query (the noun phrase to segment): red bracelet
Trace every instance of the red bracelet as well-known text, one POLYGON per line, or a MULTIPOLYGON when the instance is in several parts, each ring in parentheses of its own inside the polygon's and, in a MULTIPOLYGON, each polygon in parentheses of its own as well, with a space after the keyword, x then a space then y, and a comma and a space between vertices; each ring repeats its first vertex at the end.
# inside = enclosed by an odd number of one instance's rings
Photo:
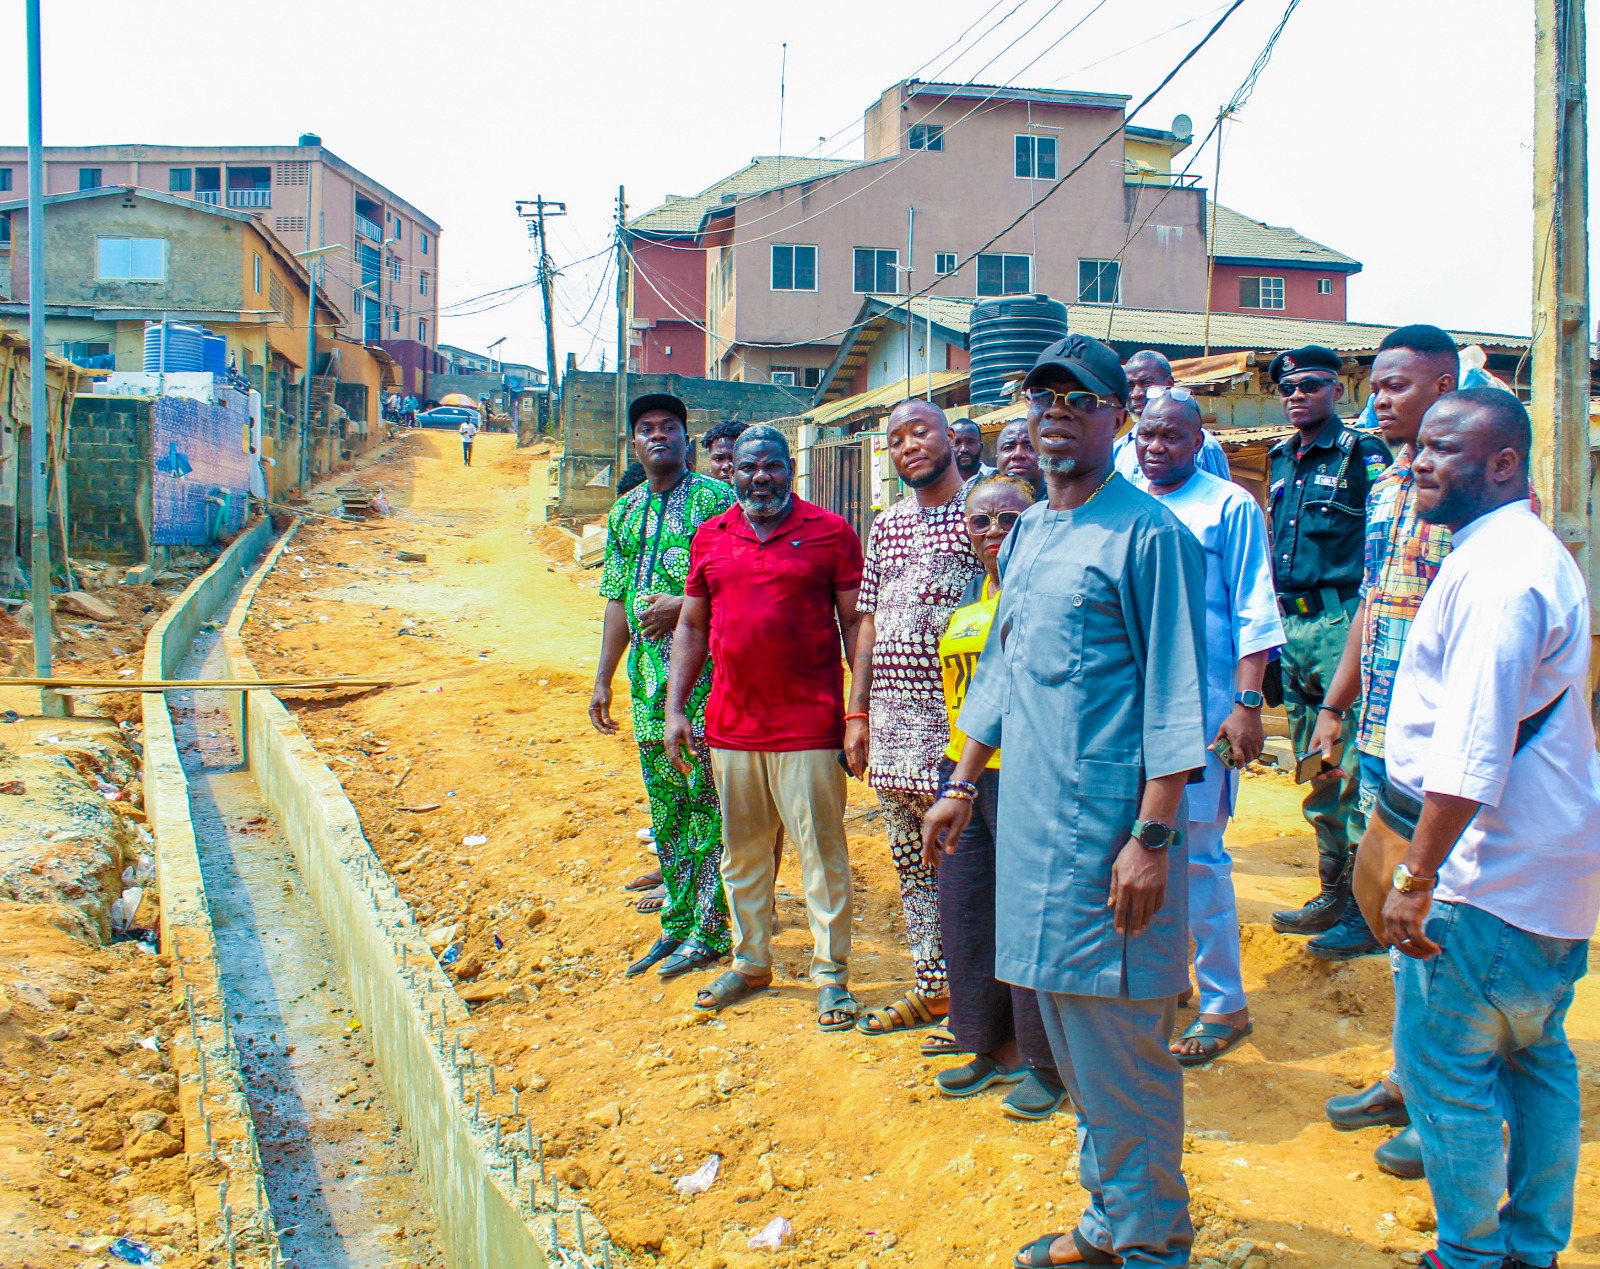
POLYGON ((856 720, 866 720, 870 721, 870 715, 867 713, 848 713, 844 715, 844 721, 848 722, 856 720))

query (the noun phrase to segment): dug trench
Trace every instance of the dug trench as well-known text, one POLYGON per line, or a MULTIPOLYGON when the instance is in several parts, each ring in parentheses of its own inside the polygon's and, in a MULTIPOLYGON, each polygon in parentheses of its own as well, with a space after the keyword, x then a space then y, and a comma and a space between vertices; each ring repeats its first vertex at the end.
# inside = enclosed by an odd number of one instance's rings
MULTIPOLYGON (((635 1255, 686 1265, 1008 1265, 1012 1248, 1046 1230, 1070 1227, 1081 1205, 1069 1117, 1028 1125, 1003 1118, 996 1099, 940 1100, 914 1034, 883 1038, 819 1033, 805 972, 809 941, 793 858, 784 860, 775 991, 710 1019, 689 1010, 698 980, 627 979, 622 970, 652 939, 654 920, 631 909, 620 886, 652 863, 635 832, 648 821, 631 738, 598 736, 585 717, 599 637, 598 573, 573 566, 571 539, 544 524, 548 458, 483 435, 471 469, 447 436, 417 433, 360 478, 385 488, 395 516, 367 523, 308 522, 260 590, 243 633, 259 672, 391 674, 405 685, 338 698, 287 701, 346 787, 366 834, 474 1010, 465 1040, 513 1079, 500 1095, 542 1123, 552 1165, 635 1255), (748 1239, 778 1215, 792 1223, 795 1240, 777 1252, 748 1250, 748 1239), (721 1175, 706 1193, 686 1197, 673 1183, 718 1154, 721 1175)), ((1233 1054, 1188 1074, 1185 1155, 1202 1265, 1379 1266, 1413 1262, 1432 1242, 1428 1188, 1381 1175, 1371 1157, 1385 1130, 1340 1135, 1322 1119, 1325 1098, 1370 1084, 1386 1067, 1391 1015, 1389 968, 1381 957, 1330 967, 1270 930, 1266 915, 1311 893, 1313 846, 1286 777, 1250 772, 1232 832, 1255 1034, 1233 1054)), ((857 899, 852 984, 866 1005, 884 1004, 905 988, 909 968, 894 876, 870 791, 852 783, 848 826, 857 899)), ((1600 993, 1586 981, 1568 1022, 1584 1075, 1584 1141, 1574 1241, 1562 1264, 1600 1267, 1600 993)))

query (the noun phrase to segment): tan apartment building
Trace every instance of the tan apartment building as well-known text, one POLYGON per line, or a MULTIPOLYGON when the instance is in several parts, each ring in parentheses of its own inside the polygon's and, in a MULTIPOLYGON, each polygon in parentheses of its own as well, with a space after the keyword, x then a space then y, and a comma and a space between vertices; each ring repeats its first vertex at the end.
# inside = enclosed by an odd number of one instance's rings
MULTIPOLYGON (((687 370, 676 352, 688 347, 709 376, 817 388, 868 295, 891 296, 930 287, 934 296, 973 298, 1039 292, 1080 304, 1198 312, 1206 307, 1210 208, 1199 180, 1174 173, 1173 158, 1192 143, 1190 120, 1180 115, 1169 130, 1125 125, 1125 95, 905 81, 888 88, 864 115, 864 157, 860 162, 767 156, 691 198, 673 198, 632 221, 634 362, 642 371, 687 370)), ((1227 212, 1228 281, 1238 295, 1256 245, 1271 250, 1273 277, 1287 260, 1336 275, 1341 318, 1345 276, 1360 264, 1309 241, 1227 212)), ((1302 288, 1258 287, 1271 303, 1302 288)))
MULTIPOLYGON (((443 369, 436 364, 440 225, 412 204, 326 149, 317 135, 307 133, 293 146, 178 146, 133 144, 44 147, 45 194, 60 194, 107 186, 133 186, 253 215, 295 252, 337 243, 346 249, 326 257, 318 281, 344 315, 340 334, 355 341, 380 344, 402 369, 406 388, 424 396, 427 375, 443 369)), ((0 146, 0 201, 21 197, 26 188, 26 146, 0 146)))

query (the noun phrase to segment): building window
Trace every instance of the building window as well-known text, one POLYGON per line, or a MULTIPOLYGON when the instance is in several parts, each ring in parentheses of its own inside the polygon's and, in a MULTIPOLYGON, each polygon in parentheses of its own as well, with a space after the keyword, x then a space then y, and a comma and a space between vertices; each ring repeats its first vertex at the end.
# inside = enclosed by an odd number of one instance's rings
POLYGON ((929 124, 923 123, 912 125, 909 132, 909 148, 913 150, 943 151, 943 126, 939 124, 929 124))
POLYGON ((10 212, 0 212, 0 245, 9 245, 12 241, 10 212))
POLYGON ((169 173, 169 192, 180 193, 189 193, 192 188, 192 168, 170 168, 169 173))
POLYGON ((1080 260, 1078 266, 1078 302, 1088 304, 1120 304, 1120 262, 1112 260, 1080 260))
POLYGON ((97 277, 102 280, 150 282, 166 281, 167 243, 164 239, 150 238, 102 237, 97 239, 97 277))
POLYGON ((0 192, 8 192, 13 190, 13 169, 9 167, 0 167, 0 192))
POLYGON ((109 357, 112 352, 110 342, 72 341, 64 341, 61 354, 68 360, 84 367, 90 358, 109 357))
POLYGON ((813 291, 817 290, 816 273, 817 250, 816 246, 775 244, 771 247, 771 290, 813 291))
POLYGON ((429 284, 429 276, 426 272, 419 274, 419 292, 424 295, 428 294, 429 284))
POLYGON ((275 166, 275 183, 280 186, 295 186, 309 184, 309 161, 302 160, 278 161, 275 166))
POLYGON ((382 336, 382 309, 379 301, 371 296, 362 298, 363 334, 363 342, 371 343, 379 341, 382 336))
POLYGON ((394 218, 394 224, 393 235, 396 241, 402 240, 402 225, 401 220, 397 214, 394 218))
POLYGON ((1281 310, 1285 308, 1284 278, 1280 277, 1263 277, 1240 277, 1240 307, 1252 309, 1281 310))
POLYGON ((98 188, 102 185, 102 169, 96 168, 80 168, 78 190, 88 190, 98 188))
POLYGON ((881 249, 856 247, 854 251, 854 292, 860 294, 881 293, 894 294, 899 292, 898 253, 896 249, 881 249))
POLYGON ((1057 173, 1056 168, 1057 143, 1055 138, 1026 135, 1015 135, 1015 177, 1029 179, 1055 179, 1057 173))
POLYGON ((425 255, 429 253, 429 236, 424 230, 420 235, 421 252, 425 255))
POLYGON ((1319 278, 1317 282, 1317 293, 1320 295, 1332 295, 1332 281, 1328 278, 1319 278))
POLYGON ((1032 259, 1030 255, 1016 254, 982 253, 977 256, 977 281, 976 292, 979 297, 988 297, 1029 293, 1032 289, 1032 259))
POLYGON ((259 253, 252 253, 253 263, 253 285, 255 293, 259 295, 262 291, 263 260, 259 253))
POLYGON ((822 381, 823 369, 819 367, 806 367, 803 371, 803 386, 812 389, 819 387, 822 381))
POLYGON ((391 316, 391 333, 397 336, 399 335, 401 322, 399 306, 391 306, 390 310, 391 316))
POLYGON ((958 254, 954 252, 937 252, 935 256, 935 273, 940 276, 947 276, 956 272, 958 267, 958 254))
POLYGON ((419 342, 427 344, 428 332, 427 321, 419 319, 417 325, 417 338, 419 342))
POLYGON ((772 367, 770 374, 770 381, 773 385, 793 387, 797 386, 799 374, 798 368, 788 367, 772 367))
POLYGON ((390 265, 391 281, 397 285, 401 283, 402 279, 402 268, 401 263, 397 257, 390 255, 390 265))

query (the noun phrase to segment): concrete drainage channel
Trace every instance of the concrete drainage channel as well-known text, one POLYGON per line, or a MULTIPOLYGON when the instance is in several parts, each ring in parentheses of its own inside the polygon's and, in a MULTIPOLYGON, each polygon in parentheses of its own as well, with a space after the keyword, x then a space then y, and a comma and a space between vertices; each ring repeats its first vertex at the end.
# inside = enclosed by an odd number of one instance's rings
MULTIPOLYGON (((438 1247, 446 1263, 466 1269, 540 1269, 552 1265, 597 1269, 623 1263, 595 1216, 545 1174, 540 1127, 522 1111, 520 1096, 473 1056, 469 1010, 435 960, 403 899, 362 833, 356 810, 295 720, 270 690, 218 693, 264 811, 245 806, 236 790, 196 791, 193 823, 207 842, 220 822, 226 840, 193 888, 214 884, 206 921, 217 920, 216 942, 228 962, 234 955, 233 907, 224 905, 225 872, 247 851, 262 856, 253 866, 290 884, 316 906, 328 952, 341 973, 348 1002, 331 996, 335 975, 318 972, 310 995, 340 1017, 359 1019, 360 1031, 434 1217, 438 1247), (275 859, 260 839, 279 834, 294 859, 275 859), (261 828, 244 848, 237 841, 239 827, 261 828), (247 823, 265 813, 269 823, 247 823)), ((285 1033, 271 1029, 259 973, 242 984, 238 1012, 252 1011, 251 1023, 228 1032, 235 1075, 271 1070, 253 1065, 284 1047, 285 1033)), ((232 679, 257 678, 240 635, 256 590, 293 535, 295 526, 286 532, 239 592, 220 637, 221 666, 232 679)), ((258 525, 251 543, 213 569, 223 569, 186 625, 193 640, 205 619, 221 609, 234 582, 265 545, 270 529, 258 525)), ((329 1181, 306 1173, 295 1178, 302 1203, 322 1202, 327 1230, 338 1229, 335 1199, 310 1189, 329 1181)), ((271 1134, 249 1156, 268 1158, 267 1191, 281 1191, 271 1134)), ((401 1193, 401 1180, 380 1164, 381 1192, 401 1193)), ((263 1124, 278 1102, 252 1090, 263 1124)), ((345 1101, 379 1097, 357 1078, 345 1101)), ((283 999, 284 984, 277 982, 274 1008, 290 1012, 304 1005, 283 999)), ((356 1045, 328 1039, 325 1019, 320 1041, 338 1052, 356 1045)), ((335 1256, 304 1263, 357 1265, 362 1260, 335 1256)), ((295 1222, 299 1216, 274 1202, 279 1224, 295 1222)), ((184 778, 181 769, 161 771, 164 787, 184 778)), ((372 1224, 383 1224, 383 1201, 366 1213, 372 1224)), ((361 1153, 370 1179, 378 1155, 361 1153)), ((169 677, 178 664, 176 654, 161 667, 169 677)), ((381 1130, 383 1109, 369 1109, 381 1130)), ((228 730, 206 723, 198 732, 228 730)), ((363 1151, 380 1132, 368 1131, 363 1151)), ((247 1115, 248 1138, 257 1140, 247 1115)), ((307 991, 304 979, 290 990, 307 991)))

